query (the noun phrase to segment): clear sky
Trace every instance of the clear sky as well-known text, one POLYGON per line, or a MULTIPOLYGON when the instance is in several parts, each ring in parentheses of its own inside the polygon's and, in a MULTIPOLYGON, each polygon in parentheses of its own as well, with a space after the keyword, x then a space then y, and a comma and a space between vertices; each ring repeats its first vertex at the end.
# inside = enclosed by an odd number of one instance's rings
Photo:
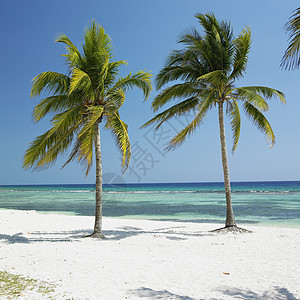
MULTIPOLYGON (((49 119, 34 125, 31 116, 33 108, 38 102, 40 98, 30 99, 31 78, 44 71, 53 71, 66 72, 64 60, 60 55, 64 53, 63 45, 53 43, 58 34, 63 32, 77 45, 81 45, 83 32, 90 20, 95 19, 97 23, 102 25, 113 41, 116 59, 126 59, 129 65, 121 68, 121 76, 144 68, 156 75, 162 66, 170 50, 179 48, 176 42, 180 33, 193 26, 200 28, 194 16, 198 13, 213 12, 219 20, 229 20, 236 36, 246 25, 252 28, 252 44, 246 76, 236 84, 241 85, 264 85, 278 89, 286 93, 287 105, 281 105, 278 100, 273 100, 267 116, 276 134, 276 145, 270 150, 263 134, 243 115, 240 141, 235 154, 231 156, 230 149, 232 145, 230 127, 226 130, 231 177, 231 181, 287 180, 300 180, 300 132, 299 71, 283 71, 279 66, 281 58, 287 46, 287 36, 284 29, 285 23, 299 5, 299 1, 266 0, 262 1, 213 0, 209 1, 189 0, 154 0, 66 1, 19 1, 0 1, 0 32, 1 36, 0 75, 1 95, 0 124, 0 184, 38 184, 95 183, 94 170, 85 178, 80 166, 75 163, 70 164, 62 170, 63 158, 49 169, 38 173, 22 170, 22 158, 28 144, 38 135, 49 129, 49 119)), ((217 116, 216 111, 211 111, 204 122, 192 137, 176 150, 171 152, 163 152, 163 144, 180 129, 186 120, 175 120, 166 125, 160 133, 149 129, 140 131, 139 127, 153 116, 150 110, 150 104, 157 93, 154 89, 147 103, 142 101, 142 94, 138 91, 128 93, 126 102, 121 111, 122 118, 129 126, 129 131, 133 152, 131 166, 124 177, 125 182, 202 182, 223 180, 221 163, 217 116)), ((120 174, 120 158, 109 133, 102 131, 103 171, 108 182, 113 174, 120 174)))

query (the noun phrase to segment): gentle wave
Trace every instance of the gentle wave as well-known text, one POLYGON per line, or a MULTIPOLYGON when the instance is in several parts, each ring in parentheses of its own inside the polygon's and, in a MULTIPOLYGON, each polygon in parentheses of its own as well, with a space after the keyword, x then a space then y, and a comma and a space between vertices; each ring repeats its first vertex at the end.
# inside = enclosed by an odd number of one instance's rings
POLYGON ((49 193, 87 193, 96 192, 93 190, 24 190, 18 189, 12 190, 4 189, 0 189, 0 192, 15 192, 30 193, 34 192, 49 193))
MULTIPOLYGON (((165 190, 143 191, 133 191, 119 188, 121 190, 107 190, 103 189, 103 193, 114 194, 156 194, 160 193, 165 194, 179 194, 198 193, 203 194, 214 193, 218 194, 220 193, 224 193, 224 190, 169 190, 165 190)), ((16 192, 29 193, 35 192, 42 193, 94 193, 96 190, 40 190, 36 189, 32 190, 14 189, 0 189, 0 192, 16 192)), ((259 190, 232 190, 231 192, 234 194, 246 194, 251 193, 268 194, 272 195, 289 194, 296 194, 300 193, 300 191, 287 191, 289 190, 281 191, 259 190)))
MULTIPOLYGON (((129 194, 155 194, 159 193, 168 194, 172 194, 191 193, 224 193, 224 190, 215 190, 211 191, 203 190, 192 191, 194 190, 186 191, 124 191, 126 190, 118 191, 107 191, 103 190, 103 192, 107 193, 116 194, 124 193, 129 194)), ((232 190, 231 192, 241 194, 246 193, 254 193, 273 194, 284 194, 288 193, 291 194, 300 193, 300 191, 249 191, 245 190, 237 191, 232 190)))

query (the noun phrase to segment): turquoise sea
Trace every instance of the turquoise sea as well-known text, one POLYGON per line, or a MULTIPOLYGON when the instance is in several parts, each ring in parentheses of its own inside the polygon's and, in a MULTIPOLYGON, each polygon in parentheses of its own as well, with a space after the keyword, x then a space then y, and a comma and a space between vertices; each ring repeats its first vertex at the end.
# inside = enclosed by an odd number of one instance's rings
MULTIPOLYGON (((207 222, 224 223, 225 215, 225 200, 223 183, 162 183, 158 184, 104 184, 103 202, 103 216, 111 217, 141 219, 166 220, 196 222, 207 222)), ((236 222, 262 225, 300 227, 300 181, 284 181, 280 182, 232 182, 232 198, 236 222)), ((94 215, 94 185, 25 185, 23 186, 0 186, 0 209, 35 210, 41 212, 52 212, 79 215, 94 215)))

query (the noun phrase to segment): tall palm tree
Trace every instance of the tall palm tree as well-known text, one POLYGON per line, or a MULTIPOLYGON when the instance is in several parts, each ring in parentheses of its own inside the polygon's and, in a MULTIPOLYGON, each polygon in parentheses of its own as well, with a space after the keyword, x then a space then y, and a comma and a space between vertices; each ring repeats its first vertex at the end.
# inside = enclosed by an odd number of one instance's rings
POLYGON ((44 92, 48 92, 49 96, 41 100, 39 104, 34 107, 33 118, 36 123, 48 114, 53 115, 51 122, 51 128, 43 134, 37 137, 29 146, 25 154, 23 165, 26 169, 41 170, 51 166, 61 154, 71 148, 71 153, 64 166, 72 160, 76 160, 83 165, 87 176, 93 163, 93 148, 95 149, 96 171, 96 202, 94 231, 91 237, 103 238, 102 231, 102 168, 99 124, 104 122, 104 128, 110 130, 114 138, 115 143, 121 152, 123 158, 122 163, 123 173, 127 169, 131 156, 130 143, 126 123, 121 120, 119 110, 125 100, 125 94, 130 88, 137 87, 141 89, 146 99, 151 91, 151 73, 141 71, 122 77, 118 77, 119 67, 127 63, 123 61, 112 61, 113 56, 111 40, 102 27, 98 25, 93 20, 84 34, 84 41, 81 53, 66 35, 62 34, 56 41, 65 44, 67 52, 64 56, 68 67, 68 75, 50 71, 41 73, 33 79, 31 96, 37 96, 44 92))
POLYGON ((288 47, 285 52, 281 62, 281 67, 283 67, 290 70, 293 69, 298 69, 300 66, 300 7, 298 7, 294 12, 294 13, 290 18, 286 25, 286 29, 288 34, 289 34, 289 43, 288 47))
POLYGON ((245 28, 235 39, 230 24, 224 21, 218 22, 213 14, 199 14, 195 16, 203 29, 203 36, 195 28, 183 35, 178 42, 184 44, 185 48, 181 50, 173 50, 168 57, 165 65, 155 78, 157 90, 172 81, 177 81, 174 85, 167 87, 156 96, 152 103, 152 108, 155 112, 170 101, 181 99, 182 101, 159 113, 141 127, 145 127, 155 123, 157 129, 165 122, 173 117, 179 117, 191 111, 195 114, 192 122, 174 136, 169 143, 166 149, 171 150, 183 143, 188 136, 192 134, 201 123, 210 109, 217 107, 221 148, 221 152, 227 208, 225 228, 231 230, 238 230, 234 216, 231 201, 231 193, 224 123, 224 106, 231 121, 230 123, 233 134, 233 153, 236 148, 239 140, 241 123, 240 110, 237 101, 241 103, 245 113, 262 132, 266 135, 272 146, 275 142, 274 132, 263 113, 269 110, 269 106, 265 100, 277 96, 281 102, 286 103, 282 92, 268 87, 256 86, 236 87, 234 82, 245 74, 251 42, 250 28, 245 28))

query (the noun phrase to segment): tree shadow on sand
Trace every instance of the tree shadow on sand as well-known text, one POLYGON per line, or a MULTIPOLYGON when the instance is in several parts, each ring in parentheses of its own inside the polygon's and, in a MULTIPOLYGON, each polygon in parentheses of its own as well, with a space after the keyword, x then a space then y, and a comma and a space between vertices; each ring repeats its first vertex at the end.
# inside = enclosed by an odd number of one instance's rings
POLYGON ((0 234, 0 242, 3 241, 9 244, 15 244, 17 243, 26 244, 30 243, 30 240, 22 235, 24 234, 20 232, 13 235, 0 234))
POLYGON ((121 240, 125 238, 137 236, 142 235, 151 235, 156 238, 162 237, 173 240, 185 240, 190 237, 201 237, 214 235, 208 231, 186 232, 180 231, 177 229, 185 228, 185 226, 178 226, 163 228, 159 228, 151 230, 142 230, 141 228, 126 226, 122 227, 119 227, 118 230, 103 231, 108 240, 121 240))
POLYGON ((159 299, 186 300, 195 300, 195 299, 188 296, 184 296, 177 294, 171 292, 167 290, 159 290, 157 291, 149 288, 143 287, 140 288, 136 290, 132 290, 131 293, 132 294, 139 297, 140 298, 159 299))
POLYGON ((270 299, 275 300, 299 300, 299 298, 297 298, 292 294, 294 293, 289 292, 288 289, 275 286, 273 291, 267 291, 261 294, 256 293, 250 290, 245 290, 234 288, 229 288, 225 290, 221 290, 221 292, 225 295, 230 296, 234 299, 245 299, 266 300, 270 299))
MULTIPOLYGON (((104 230, 103 233, 105 236, 105 241, 117 241, 125 239, 142 235, 151 235, 155 238, 163 238, 180 241, 181 240, 185 240, 191 237, 197 237, 212 236, 216 234, 206 231, 202 231, 188 232, 184 231, 185 226, 177 226, 162 228, 158 228, 151 230, 142 230, 141 228, 128 226, 124 226, 111 230, 104 230)), ((55 231, 51 232, 45 231, 36 231, 25 234, 21 232, 13 235, 0 234, 0 241, 9 244, 17 244, 15 243, 26 244, 40 242, 62 242, 83 241, 82 237, 83 238, 92 233, 92 230, 76 230, 72 231, 55 231)))
POLYGON ((39 242, 71 242, 77 239, 83 235, 86 231, 78 230, 80 231, 73 231, 51 232, 39 232, 39 231, 28 233, 25 237, 23 232, 11 235, 4 234, 0 234, 0 242, 8 244, 27 244, 39 242))

